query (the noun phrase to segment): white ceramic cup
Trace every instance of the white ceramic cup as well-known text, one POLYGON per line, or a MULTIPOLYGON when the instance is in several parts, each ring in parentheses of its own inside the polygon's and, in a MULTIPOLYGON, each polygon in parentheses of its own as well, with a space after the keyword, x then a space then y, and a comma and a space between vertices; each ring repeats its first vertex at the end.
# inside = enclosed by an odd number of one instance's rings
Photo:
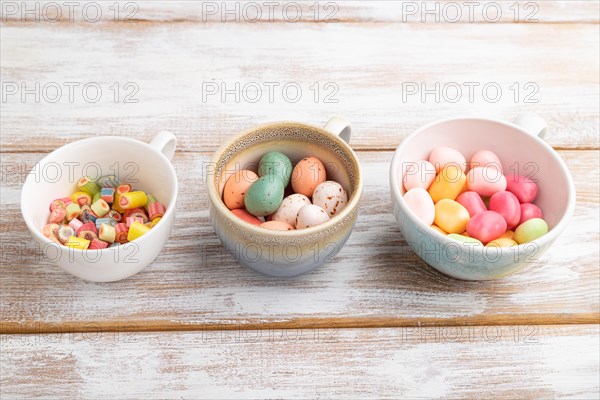
POLYGON ((447 275, 463 280, 485 280, 498 278, 512 274, 527 266, 537 262, 542 254, 546 252, 567 225, 574 211, 576 194, 572 178, 563 160, 547 143, 537 136, 545 131, 546 123, 537 115, 523 114, 513 123, 493 119, 471 118, 452 119, 434 122, 409 135, 397 148, 390 167, 390 184, 395 216, 407 242, 421 259, 431 266, 447 275), (460 243, 443 235, 425 224, 410 211, 403 198, 405 192, 402 182, 407 167, 420 160, 427 160, 430 152, 437 146, 446 146, 458 149, 468 161, 474 153, 480 150, 491 150, 500 158, 504 174, 518 173, 536 180, 539 188, 535 204, 539 206, 549 227, 549 232, 537 240, 514 247, 488 248, 460 243))
POLYGON ((172 133, 164 131, 157 134, 149 144, 131 138, 107 136, 84 139, 63 146, 44 157, 29 173, 23 186, 21 196, 21 211, 26 224, 42 253, 42 259, 58 266, 70 274, 89 281, 100 282, 118 281, 134 275, 153 262, 164 246, 169 236, 174 221, 178 188, 177 178, 171 162, 176 146, 176 138, 172 133), (97 177, 112 174, 117 175, 121 183, 130 183, 135 188, 153 194, 167 209, 160 222, 147 233, 134 241, 116 247, 99 250, 79 250, 56 244, 43 235, 42 229, 47 223, 49 215, 49 205, 52 200, 69 196, 75 191, 77 181, 83 176, 97 177))

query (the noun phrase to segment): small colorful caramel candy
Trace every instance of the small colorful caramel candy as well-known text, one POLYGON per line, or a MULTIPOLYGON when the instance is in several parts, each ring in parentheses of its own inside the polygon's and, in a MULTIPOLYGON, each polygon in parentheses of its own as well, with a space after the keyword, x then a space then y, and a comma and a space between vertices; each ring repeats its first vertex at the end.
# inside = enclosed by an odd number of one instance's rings
POLYGON ((88 193, 91 196, 93 196, 100 191, 100 187, 90 178, 86 176, 84 177, 83 177, 78 181, 77 186, 80 191, 88 193))
POLYGON ((78 229, 76 233, 77 237, 84 238, 90 241, 94 238, 97 238, 98 232, 94 222, 88 222, 86 223, 85 223, 78 229))
POLYGON ((66 215, 66 210, 63 208, 58 207, 53 210, 50 214, 50 216, 48 222, 53 223, 57 223, 57 224, 62 222, 66 215))
POLYGON ((132 241, 136 239, 150 231, 150 228, 146 226, 139 222, 133 222, 129 228, 127 239, 128 241, 132 241))
POLYGON ((108 224, 102 224, 99 229, 99 239, 105 242, 111 243, 115 242, 116 238, 116 228, 108 224))
POLYGON ((52 211, 56 208, 65 208, 70 204, 73 202, 70 197, 64 197, 66 198, 57 199, 51 202, 50 207, 50 211, 52 211))
POLYGON ((100 199, 91 205, 91 208, 95 215, 99 217, 103 217, 105 215, 110 211, 110 207, 107 202, 102 199, 100 199))
POLYGON ((96 183, 102 188, 116 188, 120 185, 115 175, 107 175, 101 177, 97 179, 96 183))
POLYGON ((114 201, 115 190, 116 189, 108 187, 110 188, 102 188, 100 191, 100 195, 103 200, 108 203, 113 203, 114 201))
POLYGON ((136 191, 124 193, 120 195, 119 204, 121 208, 125 210, 130 209, 142 207, 146 205, 147 199, 146 194, 142 191, 136 191))
POLYGON ((70 203, 66 208, 66 218, 69 222, 70 221, 77 218, 81 214, 81 210, 80 206, 76 203, 70 203))
POLYGON ((94 238, 96 239, 92 239, 88 247, 89 250, 93 249, 100 250, 108 247, 109 244, 108 243, 101 240, 94 238))
POLYGON ((67 241, 65 244, 68 247, 75 249, 86 250, 89 246, 91 242, 91 240, 89 240, 75 236, 71 236, 67 241))
POLYGON ((63 244, 67 242, 71 236, 75 236, 75 231, 71 226, 67 225, 61 225, 58 231, 58 238, 63 244))
POLYGON ((79 191, 72 194, 70 198, 71 198, 72 202, 76 203, 81 206, 87 205, 91 205, 92 203, 92 196, 88 193, 79 191))
POLYGON ((161 203, 160 203, 156 201, 154 202, 148 206, 148 215, 150 220, 153 220, 157 218, 163 217, 166 211, 166 207, 161 203))
POLYGON ((115 241, 116 241, 122 244, 126 243, 128 241, 127 236, 128 238, 128 231, 129 229, 125 223, 118 223, 114 228, 116 233, 115 237, 115 241))

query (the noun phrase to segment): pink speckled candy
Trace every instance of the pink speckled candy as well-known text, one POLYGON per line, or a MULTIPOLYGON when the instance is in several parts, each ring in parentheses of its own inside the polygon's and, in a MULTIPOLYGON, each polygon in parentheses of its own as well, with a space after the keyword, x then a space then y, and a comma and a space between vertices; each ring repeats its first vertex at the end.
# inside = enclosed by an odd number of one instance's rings
POLYGON ((433 223, 435 216, 435 208, 434 203, 429 194, 424 188, 414 188, 405 193, 403 198, 407 205, 416 216, 427 225, 431 225, 433 223))
POLYGON ((470 217, 472 217, 482 212, 487 211, 487 209, 481 197, 478 193, 471 191, 467 191, 458 196, 456 200, 459 203, 468 210, 470 217))
POLYGON ((477 192, 480 196, 490 196, 497 192, 506 190, 507 184, 507 179, 503 176, 501 172, 494 168, 488 167, 477 167, 472 169, 468 172, 466 185, 468 190, 477 192))
POLYGON ((530 203, 522 203, 520 205, 521 215, 519 225, 530 219, 536 218, 543 219, 543 214, 540 208, 534 204, 530 203))
POLYGON ((471 157, 470 164, 470 168, 481 167, 486 167, 495 168, 502 173, 502 166, 500 161, 497 155, 491 151, 487 150, 481 150, 476 153, 471 157))
POLYGON ((507 177, 507 185, 506 189, 514 194, 521 203, 532 203, 535 199, 537 195, 538 188, 536 183, 532 180, 524 176, 513 174, 507 177))
POLYGON ((408 191, 414 188, 419 188, 428 189, 436 177, 436 170, 433 164, 425 160, 409 163, 406 167, 406 171, 404 175, 402 184, 407 191, 408 191))
POLYGON ((454 165, 459 166, 465 173, 467 165, 465 157, 458 151, 452 148, 448 147, 441 146, 432 150, 429 156, 429 162, 435 167, 437 174, 445 167, 450 165, 454 165))
POLYGON ((479 240, 483 243, 486 244, 491 241, 500 237, 506 231, 507 227, 505 219, 498 213, 494 211, 486 211, 478 214, 469 220, 466 228, 468 235, 479 240))
POLYGON ((511 230, 518 225, 521 217, 521 208, 518 200, 513 193, 506 191, 498 192, 491 196, 489 205, 489 209, 498 213, 504 218, 507 224, 507 228, 511 230))

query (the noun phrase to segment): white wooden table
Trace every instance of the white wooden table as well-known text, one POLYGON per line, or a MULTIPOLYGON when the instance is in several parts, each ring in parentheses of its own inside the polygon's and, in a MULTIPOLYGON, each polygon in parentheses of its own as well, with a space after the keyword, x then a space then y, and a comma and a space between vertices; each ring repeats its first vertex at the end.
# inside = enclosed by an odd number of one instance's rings
POLYGON ((220 2, 107 2, 63 4, 31 3, 1 2, 1 153, 2 158, 0 304, 1 325, 0 398, 222 398, 303 397, 560 398, 592 399, 600 397, 599 368, 600 276, 599 257, 599 2, 593 1, 481 2, 470 11, 462 2, 427 2, 439 14, 427 14, 421 2, 304 2, 297 23, 295 3, 227 3, 229 15, 220 2), (510 120, 523 111, 539 113, 549 124, 545 138, 565 160, 576 182, 577 206, 573 220, 547 256, 521 273, 495 282, 462 282, 443 276, 422 262, 410 250, 392 218, 387 176, 394 148, 409 132, 435 119, 463 115, 493 116, 510 120), (320 125, 333 115, 344 115, 353 122, 353 144, 366 174, 365 192, 356 229, 340 255, 309 275, 287 280, 270 279, 240 267, 223 249, 210 224, 202 181, 202 166, 224 140, 257 123, 290 119, 320 125), (180 142, 174 161, 181 187, 176 224, 166 248, 151 266, 138 275, 117 283, 99 284, 80 281, 39 258, 20 215, 19 194, 26 174, 45 154, 66 143, 85 137, 112 134, 148 141, 158 130, 175 132, 180 142), (261 7, 262 17, 254 23, 256 4, 261 7))

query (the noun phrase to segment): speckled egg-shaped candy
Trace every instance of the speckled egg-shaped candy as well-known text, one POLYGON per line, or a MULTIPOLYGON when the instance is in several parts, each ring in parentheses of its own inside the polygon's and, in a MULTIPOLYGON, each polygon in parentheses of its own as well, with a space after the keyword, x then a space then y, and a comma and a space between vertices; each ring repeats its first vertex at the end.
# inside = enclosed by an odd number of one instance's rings
POLYGON ((268 152, 260 159, 258 169, 258 175, 263 176, 273 174, 281 178, 285 188, 289 183, 292 172, 292 164, 289 158, 285 154, 278 152, 268 152))
POLYGON ((246 193, 249 188, 259 177, 252 171, 248 170, 242 170, 235 173, 228 178, 225 184, 223 192, 223 200, 225 204, 230 210, 244 208, 244 198, 246 193))
POLYGON ((315 189, 312 198, 313 204, 320 206, 322 208, 332 217, 341 211, 346 205, 348 201, 348 197, 347 194, 343 188, 339 183, 332 181, 327 181, 320 183, 315 189))
POLYGON ((314 190, 318 185, 326 180, 326 171, 322 162, 317 157, 306 157, 299 161, 293 169, 291 180, 292 187, 295 193, 303 194, 308 197, 312 197, 314 190))
POLYGON ((230 211, 236 216, 242 220, 251 224, 258 226, 262 224, 263 222, 258 218, 254 216, 245 210, 243 209, 234 209, 230 211))
POLYGON ((303 206, 311 204, 311 202, 309 198, 301 194, 293 194, 284 198, 281 204, 275 213, 271 215, 271 220, 283 222, 295 227, 296 223, 296 219, 298 212, 303 206))
POLYGON ((329 216, 327 212, 317 205, 312 204, 310 205, 306 205, 301 208, 298 213, 296 223, 296 229, 302 229, 318 225, 325 222, 329 220, 329 216))
POLYGON ((281 221, 266 221, 260 225, 260 227, 271 230, 282 231, 294 230, 295 228, 289 224, 286 223, 281 221))
POLYGON ((249 187, 244 199, 246 210, 255 216, 265 216, 274 213, 279 207, 283 199, 284 191, 284 186, 281 178, 275 175, 267 175, 257 178, 259 179, 249 187))

